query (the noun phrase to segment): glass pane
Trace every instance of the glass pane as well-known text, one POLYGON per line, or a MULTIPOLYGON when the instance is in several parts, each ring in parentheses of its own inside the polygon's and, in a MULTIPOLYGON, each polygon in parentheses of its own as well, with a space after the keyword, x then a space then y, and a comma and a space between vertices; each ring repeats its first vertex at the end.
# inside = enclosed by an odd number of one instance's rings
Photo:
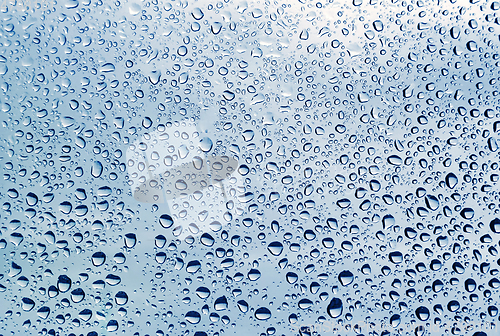
POLYGON ((0 76, 2 199, 0 242, 0 335, 158 335, 449 335, 498 336, 500 203, 498 190, 500 111, 498 106, 499 2, 478 0, 411 1, 393 0, 308 1, 216 1, 3 0, 0 4, 0 76))

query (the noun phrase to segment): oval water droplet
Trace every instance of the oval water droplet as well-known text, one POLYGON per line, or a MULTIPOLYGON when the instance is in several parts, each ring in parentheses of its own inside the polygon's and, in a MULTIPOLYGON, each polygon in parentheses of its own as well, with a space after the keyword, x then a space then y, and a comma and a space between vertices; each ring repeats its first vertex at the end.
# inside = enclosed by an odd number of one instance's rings
POLYGON ((101 175, 103 171, 103 166, 101 162, 99 161, 95 161, 92 163, 91 170, 91 175, 95 178, 99 178, 101 175))
POLYGON ((105 64, 101 67, 100 72, 106 73, 111 72, 112 72, 116 69, 115 68, 114 64, 110 63, 107 63, 105 64))
POLYGON ((68 291, 71 287, 72 283, 71 279, 68 276, 64 275, 60 275, 58 278, 57 284, 57 288, 60 292, 64 293, 68 291))
POLYGON ((343 304, 341 299, 334 297, 330 302, 327 307, 327 311, 328 315, 332 318, 336 318, 342 315, 343 308, 343 304))
POLYGON ((490 222, 490 229, 495 233, 500 234, 500 219, 496 218, 490 222))
POLYGON ((93 254, 91 260, 92 258, 92 264, 97 267, 98 267, 104 264, 106 260, 106 255, 102 252, 97 252, 93 254))
POLYGON ((271 312, 268 308, 264 307, 261 307, 256 310, 254 315, 257 320, 261 320, 264 321, 270 319, 272 315, 271 316, 271 312))
POLYGON ((403 162, 403 160, 397 155, 392 155, 387 158, 387 162, 392 165, 400 166, 403 162))
POLYGON ((162 227, 167 229, 171 227, 174 223, 174 222, 171 216, 167 214, 164 214, 160 216, 159 222, 162 227))
POLYGON ((283 245, 281 242, 277 241, 273 242, 268 245, 268 249, 271 254, 275 256, 279 256, 282 253, 283 249, 283 245))
POLYGON ((133 248, 136 244, 137 241, 136 234, 133 233, 129 233, 125 235, 124 240, 125 246, 128 248, 133 248))

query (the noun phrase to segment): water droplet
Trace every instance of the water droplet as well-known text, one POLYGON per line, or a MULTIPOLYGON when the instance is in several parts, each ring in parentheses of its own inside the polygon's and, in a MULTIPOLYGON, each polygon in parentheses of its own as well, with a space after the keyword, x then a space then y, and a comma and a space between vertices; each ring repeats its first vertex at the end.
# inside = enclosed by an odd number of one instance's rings
POLYGON ((334 297, 330 302, 327 307, 327 311, 328 315, 332 318, 336 318, 342 315, 343 308, 343 304, 341 300, 341 299, 334 297))
POLYGON ((111 63, 107 63, 101 66, 103 67, 100 68, 100 72, 106 73, 110 72, 112 72, 116 69, 115 68, 114 64, 111 63))
POLYGON ((164 214, 160 216, 159 222, 162 227, 167 229, 171 227, 174 223, 174 222, 171 216, 167 214, 164 214))
POLYGON ((426 307, 422 306, 419 306, 415 311, 415 313, 418 319, 422 321, 424 321, 428 320, 430 316, 430 312, 429 311, 426 307))
POLYGON ((257 320, 261 320, 264 321, 270 319, 272 315, 271 316, 271 312, 268 308, 264 307, 259 307, 261 308, 256 309, 255 313, 255 317, 257 320))
POLYGON ((220 297, 215 300, 214 307, 215 310, 218 311, 226 310, 228 307, 228 302, 226 297, 225 296, 221 296, 223 297, 220 297))
POLYGON ((102 265, 105 263, 106 259, 106 255, 102 252, 97 252, 93 254, 91 260, 92 258, 92 264, 97 267, 102 265))
POLYGON ((194 19, 199 20, 201 20, 204 16, 204 14, 200 8, 197 7, 193 9, 191 13, 194 19))
POLYGON ((282 243, 278 241, 274 241, 276 242, 273 242, 268 245, 268 249, 271 254, 275 256, 279 256, 282 253, 283 247, 282 243))
POLYGON ((185 320, 192 324, 196 324, 200 322, 201 320, 201 314, 195 311, 190 311, 185 314, 185 320))
POLYGON ((64 293, 68 291, 71 287, 72 283, 71 279, 68 276, 64 275, 60 275, 58 278, 57 284, 57 288, 60 292, 64 293))
POLYGON ((103 167, 100 161, 94 161, 91 167, 91 175, 95 178, 99 178, 101 175, 103 171, 103 167))
POLYGON ((495 233, 500 234, 500 219, 496 218, 490 222, 490 229, 495 233))
POLYGON ((354 280, 354 276, 351 271, 345 270, 341 272, 338 277, 339 281, 343 286, 347 286, 353 282, 354 280))
POLYGON ((132 248, 136 245, 137 239, 135 234, 133 233, 129 233, 125 235, 124 240, 125 246, 128 248, 132 248))

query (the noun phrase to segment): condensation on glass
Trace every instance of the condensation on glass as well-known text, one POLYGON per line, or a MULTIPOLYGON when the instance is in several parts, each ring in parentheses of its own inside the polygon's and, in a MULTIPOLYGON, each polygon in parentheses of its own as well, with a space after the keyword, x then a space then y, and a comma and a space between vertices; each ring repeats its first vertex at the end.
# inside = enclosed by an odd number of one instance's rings
POLYGON ((4 0, 0 3, 0 166, 2 170, 0 252, 0 335, 61 335, 78 336, 117 335, 161 336, 168 335, 455 335, 494 336, 499 334, 500 247, 499 150, 500 141, 499 76, 499 2, 479 0, 426 1, 380 0, 206 1, 4 0))

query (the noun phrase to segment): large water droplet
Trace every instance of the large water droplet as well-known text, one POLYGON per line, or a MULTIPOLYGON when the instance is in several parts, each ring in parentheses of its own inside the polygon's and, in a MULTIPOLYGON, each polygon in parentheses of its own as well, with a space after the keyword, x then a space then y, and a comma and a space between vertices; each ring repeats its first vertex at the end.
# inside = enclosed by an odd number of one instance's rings
POLYGON ((128 248, 132 248, 136 245, 137 239, 135 234, 133 233, 129 233, 125 235, 124 240, 125 246, 128 248))
POLYGON ((174 223, 174 222, 171 216, 167 214, 164 214, 160 216, 159 222, 162 227, 167 229, 171 227, 174 223))
POLYGON ((255 318, 258 320, 267 320, 271 318, 271 313, 269 309, 265 307, 259 307, 255 312, 255 318))
POLYGON ((60 292, 64 293, 68 291, 71 287, 72 283, 71 279, 68 276, 64 275, 60 275, 58 278, 57 284, 57 288, 60 292))
POLYGON ((354 275, 348 270, 344 270, 339 274, 338 278, 340 282, 343 286, 347 286, 353 282, 354 280, 354 275))
POLYGON ((271 254, 275 256, 279 256, 282 252, 283 248, 283 246, 281 242, 276 241, 274 242, 273 242, 268 245, 268 249, 271 254))
POLYGON ((95 161, 92 163, 91 170, 91 175, 95 178, 99 178, 101 175, 103 171, 103 166, 100 161, 95 161))
POLYGON ((495 233, 500 234, 500 219, 496 218, 490 222, 490 229, 495 233))
POLYGON ((97 252, 93 254, 91 260, 92 258, 92 264, 97 267, 102 265, 105 263, 106 259, 106 255, 102 252, 97 252))
POLYGON ((429 309, 423 306, 421 306, 416 309, 415 313, 418 319, 422 321, 425 321, 429 319, 430 315, 429 309))
POLYGON ((336 318, 342 315, 343 308, 343 304, 341 299, 335 297, 331 300, 327 307, 327 311, 328 315, 332 318, 336 318))

